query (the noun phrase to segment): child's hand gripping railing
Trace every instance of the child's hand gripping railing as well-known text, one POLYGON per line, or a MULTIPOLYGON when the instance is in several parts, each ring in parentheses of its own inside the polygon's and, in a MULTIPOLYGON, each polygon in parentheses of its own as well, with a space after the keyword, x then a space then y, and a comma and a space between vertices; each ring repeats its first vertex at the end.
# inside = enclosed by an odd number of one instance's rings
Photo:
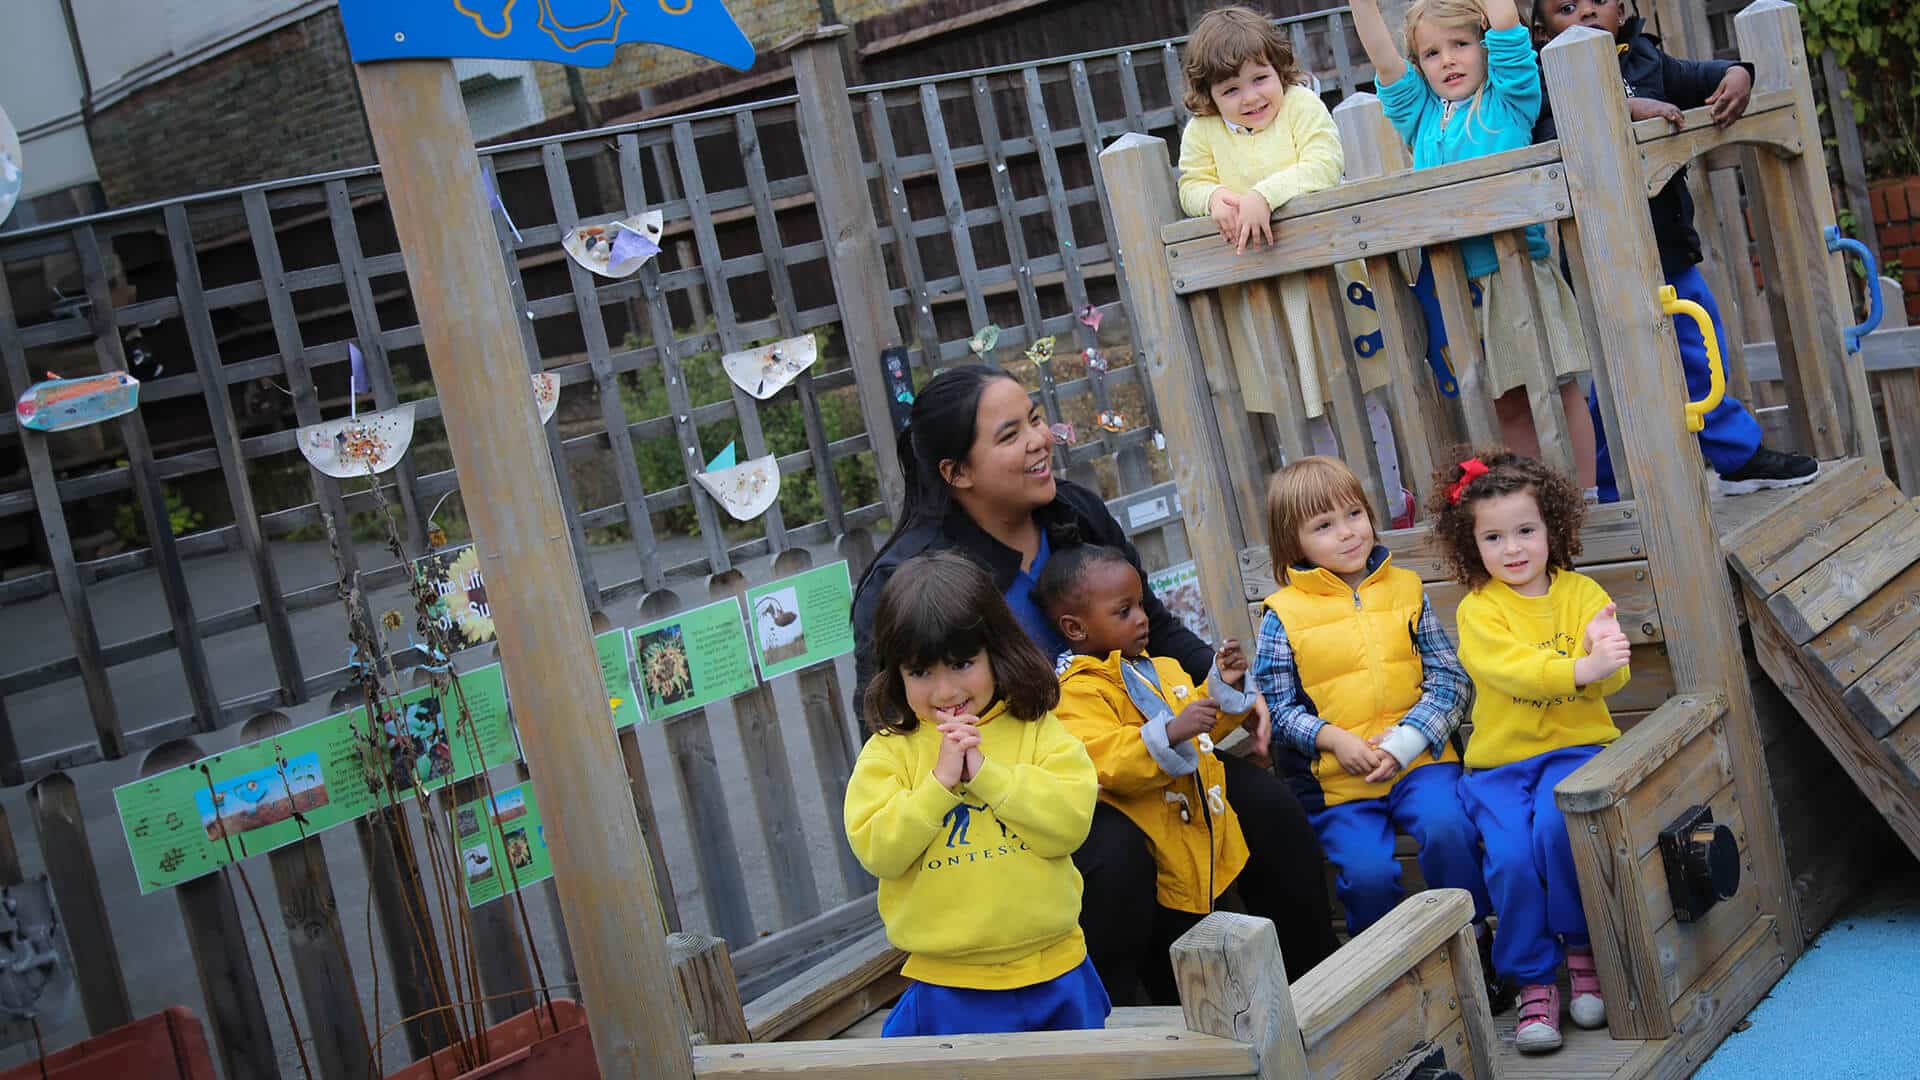
POLYGON ((1660 287, 1659 296, 1664 312, 1671 316, 1685 315, 1695 322, 1703 339, 1708 360, 1710 382, 1708 395, 1704 399, 1688 401, 1685 406, 1686 429, 1693 434, 1704 430, 1706 416, 1721 404, 1726 392, 1725 372, 1718 338, 1712 319, 1704 308, 1694 301, 1680 299, 1675 288, 1669 285, 1660 287))
POLYGON ((1848 354, 1860 353, 1864 337, 1878 327, 1884 315, 1884 303, 1877 264, 1871 251, 1862 242, 1842 236, 1837 225, 1828 225, 1823 232, 1828 252, 1847 251, 1858 257, 1864 265, 1866 286, 1869 303, 1869 312, 1865 321, 1844 331, 1845 344, 1848 354))

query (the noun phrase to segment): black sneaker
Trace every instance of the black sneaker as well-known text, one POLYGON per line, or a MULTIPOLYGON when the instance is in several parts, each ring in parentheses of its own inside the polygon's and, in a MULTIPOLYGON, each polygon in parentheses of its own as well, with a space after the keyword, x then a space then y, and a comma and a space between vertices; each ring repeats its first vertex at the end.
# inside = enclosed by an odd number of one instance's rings
POLYGON ((1516 989, 1513 981, 1497 975, 1492 958, 1492 934, 1483 926, 1478 935, 1478 948, 1489 1005, 1489 1012, 1497 1016, 1513 1008, 1516 1000, 1516 989))
POLYGON ((1740 495, 1762 490, 1783 488, 1802 485, 1812 481, 1818 473, 1818 464, 1813 458, 1799 454, 1778 452, 1761 445, 1747 463, 1737 471, 1720 475, 1720 491, 1727 495, 1740 495))

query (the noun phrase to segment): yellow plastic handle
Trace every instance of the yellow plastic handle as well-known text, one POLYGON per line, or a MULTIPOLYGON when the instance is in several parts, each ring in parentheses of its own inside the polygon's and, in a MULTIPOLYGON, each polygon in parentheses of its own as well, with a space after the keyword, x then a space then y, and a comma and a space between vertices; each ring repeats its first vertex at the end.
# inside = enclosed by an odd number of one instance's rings
POLYGON ((1710 375, 1710 388, 1706 398, 1696 401, 1688 401, 1685 406, 1685 421, 1689 432, 1698 433, 1704 429, 1705 417, 1721 404, 1727 390, 1720 347, 1711 318, 1702 306, 1692 301, 1679 299, 1675 287, 1668 285, 1660 287, 1659 296, 1664 312, 1671 316, 1683 315, 1692 319, 1697 325, 1704 342, 1710 375))

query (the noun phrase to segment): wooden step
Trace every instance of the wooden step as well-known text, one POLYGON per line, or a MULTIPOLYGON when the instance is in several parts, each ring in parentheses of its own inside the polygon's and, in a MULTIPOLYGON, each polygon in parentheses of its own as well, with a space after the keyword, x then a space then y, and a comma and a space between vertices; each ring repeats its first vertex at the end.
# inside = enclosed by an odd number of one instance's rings
POLYGON ((1854 610, 1920 558, 1920 498, 1904 504, 1872 524, 1834 553, 1827 556, 1767 599, 1767 607, 1781 627, 1796 644, 1804 644, 1854 610))

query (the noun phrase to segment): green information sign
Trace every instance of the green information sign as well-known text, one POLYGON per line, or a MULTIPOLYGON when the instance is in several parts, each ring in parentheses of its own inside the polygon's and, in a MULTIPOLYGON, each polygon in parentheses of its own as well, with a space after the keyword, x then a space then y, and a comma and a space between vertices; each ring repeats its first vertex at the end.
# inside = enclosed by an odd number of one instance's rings
POLYGON ((208 874, 233 860, 273 850, 366 814, 384 801, 387 779, 403 795, 418 786, 428 790, 478 773, 482 756, 489 767, 518 759, 502 673, 497 663, 459 678, 475 723, 472 735, 456 730, 459 711, 452 689, 440 697, 428 686, 401 695, 399 715, 379 733, 378 746, 369 740, 365 708, 349 711, 116 788, 114 796, 142 895, 208 874))
POLYGON ((554 872, 534 791, 530 782, 496 792, 491 800, 484 798, 457 807, 453 815, 453 830, 461 854, 462 874, 468 905, 473 908, 514 891, 551 878, 554 872))
POLYGON ((843 561, 750 589, 747 595, 753 646, 762 677, 767 680, 851 652, 855 645, 851 621, 852 589, 849 566, 843 561))
POLYGON ((594 642, 615 730, 622 730, 640 722, 642 718, 633 676, 627 631, 621 627, 594 636, 594 642))
POLYGON ((757 682, 738 599, 728 598, 632 629, 631 634, 633 653, 637 663, 646 716, 654 723, 751 689, 757 682))

